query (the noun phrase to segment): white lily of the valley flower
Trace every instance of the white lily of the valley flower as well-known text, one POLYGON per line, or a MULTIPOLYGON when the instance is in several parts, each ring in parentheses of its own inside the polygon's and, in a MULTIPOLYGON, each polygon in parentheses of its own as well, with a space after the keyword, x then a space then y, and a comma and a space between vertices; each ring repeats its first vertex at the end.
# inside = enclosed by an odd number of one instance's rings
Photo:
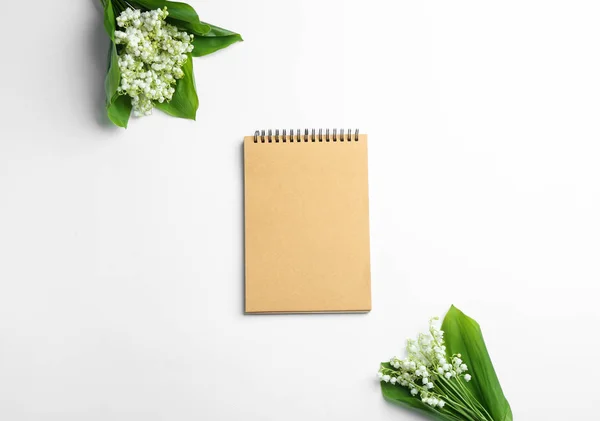
POLYGON ((445 343, 443 338, 444 334, 439 324, 439 319, 433 318, 430 323, 428 332, 420 334, 416 340, 412 339, 407 339, 407 357, 403 359, 396 357, 391 358, 389 365, 381 368, 378 375, 381 381, 400 387, 405 387, 409 389, 412 396, 418 397, 427 405, 440 409, 453 404, 446 394, 446 390, 460 390, 460 386, 456 382, 470 381, 472 377, 468 374, 463 374, 469 369, 463 361, 460 354, 447 356, 445 343))
POLYGON ((166 8, 143 12, 128 8, 115 19, 120 30, 115 31, 115 44, 124 46, 119 53, 118 65, 121 72, 121 81, 118 93, 131 96, 134 116, 150 115, 155 102, 163 103, 171 100, 175 91, 174 86, 184 75, 182 67, 188 59, 188 55, 193 49, 193 36, 181 31, 165 22, 168 12, 166 8))

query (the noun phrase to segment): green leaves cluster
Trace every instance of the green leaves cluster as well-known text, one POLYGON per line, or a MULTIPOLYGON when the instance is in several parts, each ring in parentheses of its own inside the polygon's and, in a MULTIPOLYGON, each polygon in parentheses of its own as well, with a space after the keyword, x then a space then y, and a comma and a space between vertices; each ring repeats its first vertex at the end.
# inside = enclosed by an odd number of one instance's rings
MULTIPOLYGON (((474 320, 463 313, 457 308, 452 306, 446 315, 442 324, 442 329, 445 333, 444 337, 448 355, 461 354, 461 358, 469 368, 472 380, 466 384, 474 396, 492 417, 494 421, 513 421, 510 405, 504 395, 485 344, 479 324, 474 320)), ((412 396, 407 388, 384 382, 381 383, 383 396, 388 400, 405 407, 413 409, 432 419, 441 421, 445 420, 441 413, 430 406, 423 403, 419 397, 412 396)), ((389 363, 382 363, 385 367, 390 368, 389 363)))
POLYGON ((104 11, 104 26, 111 40, 108 68, 105 83, 107 116, 117 126, 126 128, 128 123, 132 108, 130 97, 118 94, 121 76, 118 64, 118 55, 117 46, 114 42, 114 35, 116 28, 116 18, 122 11, 128 7, 144 11, 167 7, 169 15, 166 21, 181 30, 194 35, 194 48, 183 69, 185 76, 177 81, 173 98, 169 103, 155 104, 157 108, 170 115, 177 117, 195 120, 198 103, 193 68, 192 56, 197 57, 208 55, 242 40, 241 35, 201 21, 194 8, 185 3, 162 0, 102 0, 104 11))

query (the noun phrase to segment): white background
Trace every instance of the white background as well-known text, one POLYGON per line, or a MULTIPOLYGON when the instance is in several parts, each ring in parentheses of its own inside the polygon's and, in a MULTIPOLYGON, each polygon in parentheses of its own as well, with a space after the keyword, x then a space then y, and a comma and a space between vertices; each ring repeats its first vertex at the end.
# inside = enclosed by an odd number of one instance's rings
POLYGON ((197 122, 169 118, 159 113, 132 121, 127 131, 109 126, 103 113, 103 83, 108 45, 97 0, 32 1, 3 3, 0 126, 0 419, 14 421, 133 420, 415 420, 420 418, 383 400, 375 376, 380 361, 402 352, 405 338, 425 328, 429 316, 443 315, 452 302, 481 323, 499 377, 517 420, 592 419, 597 412, 600 224, 600 5, 595 1, 482 1, 191 0, 203 20, 241 32, 246 42, 194 62, 200 103, 197 122), (369 315, 243 316, 242 137, 259 128, 358 127, 369 136, 373 309, 369 315))

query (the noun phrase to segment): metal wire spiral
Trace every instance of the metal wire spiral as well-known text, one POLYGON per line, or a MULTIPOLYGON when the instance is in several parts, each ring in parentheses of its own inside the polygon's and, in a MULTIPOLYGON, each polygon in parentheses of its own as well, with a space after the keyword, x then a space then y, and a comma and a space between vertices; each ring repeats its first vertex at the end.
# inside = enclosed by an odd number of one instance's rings
POLYGON ((283 128, 281 136, 279 129, 275 129, 274 134, 272 129, 266 130, 256 130, 254 136, 254 143, 290 143, 313 142, 348 142, 359 141, 359 129, 355 129, 354 134, 350 128, 345 133, 344 129, 340 129, 339 133, 335 127, 330 135, 330 129, 325 129, 325 134, 323 134, 323 129, 319 129, 318 132, 314 129, 304 129, 303 133, 298 129, 291 129, 287 135, 287 130, 283 128))

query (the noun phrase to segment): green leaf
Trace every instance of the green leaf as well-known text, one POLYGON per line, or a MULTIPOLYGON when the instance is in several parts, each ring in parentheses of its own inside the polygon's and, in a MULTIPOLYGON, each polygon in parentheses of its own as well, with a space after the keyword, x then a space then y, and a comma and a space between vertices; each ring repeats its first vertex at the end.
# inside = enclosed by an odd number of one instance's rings
POLYGON ((104 27, 110 38, 110 39, 114 41, 114 35, 116 27, 115 22, 115 17, 113 8, 111 0, 104 0, 104 27))
POLYGON ((126 128, 127 126, 132 107, 130 96, 120 96, 118 93, 118 88, 120 84, 121 74, 118 65, 118 57, 115 43, 111 43, 111 49, 109 59, 109 65, 105 81, 106 106, 109 119, 117 126, 126 128))
POLYGON ((132 5, 133 6, 137 6, 142 9, 150 10, 154 10, 160 8, 164 8, 166 5, 166 0, 128 0, 128 3, 132 5))
POLYGON ((191 54, 196 57, 207 55, 219 50, 227 47, 236 42, 243 41, 241 35, 219 27, 210 24, 206 24, 211 28, 209 32, 204 35, 199 36, 195 36, 193 42, 194 48, 191 54))
POLYGON ((509 404, 503 393, 485 344, 480 327, 476 321, 468 317, 453 305, 444 318, 442 329, 445 333, 444 338, 449 355, 461 354, 461 358, 469 368, 472 380, 466 385, 495 421, 512 421, 512 412, 509 404))
POLYGON ((188 58, 186 62, 182 67, 184 73, 184 77, 178 80, 175 89, 174 95, 170 102, 156 103, 155 107, 170 115, 177 117, 196 120, 196 113, 199 104, 195 86, 195 82, 193 68, 193 61, 191 55, 188 54, 188 58))
POLYGON ((169 17, 165 20, 170 24, 177 27, 179 30, 199 36, 206 34, 210 31, 210 26, 200 22, 195 23, 183 21, 169 17))
POLYGON ((193 7, 185 3, 160 0, 132 0, 131 3, 135 4, 144 9, 153 10, 159 8, 167 7, 168 13, 167 22, 185 31, 197 35, 207 34, 210 30, 210 26, 201 22, 196 12, 193 7))
POLYGON ((127 128, 128 123, 130 116, 132 108, 131 98, 126 95, 117 95, 115 99, 107 106, 107 113, 110 120, 116 125, 120 127, 127 128))
POLYGON ((116 93, 120 83, 121 73, 118 64, 118 56, 116 46, 113 42, 111 46, 109 58, 109 62, 107 74, 105 80, 105 88, 106 98, 107 104, 111 102, 116 93))
POLYGON ((166 1, 166 5, 171 18, 179 20, 186 22, 195 23, 200 23, 198 15, 193 7, 185 3, 178 2, 166 1))
MULTIPOLYGON (((441 421, 446 420, 439 412, 430 406, 423 403, 420 398, 413 397, 407 388, 385 382, 381 382, 382 393, 385 399, 406 408, 414 409, 422 414, 427 416, 432 419, 441 421)), ((389 361, 381 364, 386 368, 391 368, 389 361)))
POLYGON ((210 31, 211 27, 205 23, 201 22, 195 10, 187 4, 183 3, 166 1, 166 4, 169 14, 167 21, 177 27, 188 31, 196 35, 201 35, 206 34, 210 31))

